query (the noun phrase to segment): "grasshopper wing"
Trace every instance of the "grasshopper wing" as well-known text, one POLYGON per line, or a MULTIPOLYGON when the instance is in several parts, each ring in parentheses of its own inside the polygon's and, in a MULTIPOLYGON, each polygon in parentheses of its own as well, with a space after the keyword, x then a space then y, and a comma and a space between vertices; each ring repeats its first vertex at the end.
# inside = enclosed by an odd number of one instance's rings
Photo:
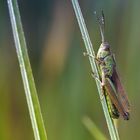
POLYGON ((112 102, 118 110, 125 120, 129 120, 129 113, 127 108, 126 110, 126 107, 122 101, 122 99, 120 98, 122 98, 117 91, 115 86, 114 85, 113 81, 109 78, 106 78, 105 84, 105 88, 112 102))
POLYGON ((121 101, 126 111, 129 112, 130 110, 130 106, 127 95, 124 89, 118 74, 116 70, 117 69, 114 69, 112 77, 112 81, 114 84, 119 97, 119 98, 121 101))

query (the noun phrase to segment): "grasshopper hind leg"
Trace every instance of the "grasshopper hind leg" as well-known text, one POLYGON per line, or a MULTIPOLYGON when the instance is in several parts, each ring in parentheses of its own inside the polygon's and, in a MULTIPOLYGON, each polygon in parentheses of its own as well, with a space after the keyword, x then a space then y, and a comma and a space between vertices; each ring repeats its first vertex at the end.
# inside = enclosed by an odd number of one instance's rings
POLYGON ((109 110, 110 116, 114 119, 118 119, 120 115, 118 109, 116 107, 111 101, 108 95, 106 93, 106 97, 107 105, 109 110))

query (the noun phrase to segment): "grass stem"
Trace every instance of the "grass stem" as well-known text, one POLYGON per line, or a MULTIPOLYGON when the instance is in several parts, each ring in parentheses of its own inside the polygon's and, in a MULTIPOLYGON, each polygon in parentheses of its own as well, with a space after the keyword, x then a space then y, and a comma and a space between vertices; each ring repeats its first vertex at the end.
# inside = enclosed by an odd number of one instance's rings
MULTIPOLYGON (((79 25, 83 40, 84 41, 87 53, 87 54, 91 54, 89 55, 89 59, 91 67, 92 70, 97 77, 98 79, 99 77, 99 75, 96 64, 95 59, 92 59, 94 58, 90 56, 95 56, 95 52, 94 52, 92 44, 88 33, 84 19, 79 5, 78 0, 71 0, 73 5, 74 11, 79 25)), ((111 139, 112 140, 119 140, 119 137, 118 132, 111 117, 110 116, 106 102, 105 97, 102 98, 103 95, 102 88, 98 80, 96 80, 96 83, 98 91, 100 97, 103 110, 107 124, 109 132, 111 139)))
POLYGON ((82 121, 84 125, 89 131, 93 137, 97 140, 107 140, 107 138, 105 136, 98 128, 95 124, 89 117, 85 116, 82 120, 82 121))

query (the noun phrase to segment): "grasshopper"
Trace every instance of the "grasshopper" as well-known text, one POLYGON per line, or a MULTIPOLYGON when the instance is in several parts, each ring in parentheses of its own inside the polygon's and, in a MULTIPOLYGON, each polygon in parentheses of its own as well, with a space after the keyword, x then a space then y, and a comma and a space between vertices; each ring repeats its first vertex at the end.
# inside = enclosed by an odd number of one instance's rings
POLYGON ((96 61, 98 65, 98 69, 100 74, 100 80, 102 88, 104 92, 111 117, 115 119, 118 119, 120 115, 125 119, 123 120, 129 120, 130 115, 129 114, 130 110, 130 106, 127 95, 124 89, 119 76, 116 69, 116 64, 115 60, 114 55, 111 50, 110 47, 109 43, 105 41, 104 33, 105 27, 105 19, 103 11, 101 17, 96 16, 99 23, 100 32, 101 34, 102 42, 97 53, 96 57, 96 61))

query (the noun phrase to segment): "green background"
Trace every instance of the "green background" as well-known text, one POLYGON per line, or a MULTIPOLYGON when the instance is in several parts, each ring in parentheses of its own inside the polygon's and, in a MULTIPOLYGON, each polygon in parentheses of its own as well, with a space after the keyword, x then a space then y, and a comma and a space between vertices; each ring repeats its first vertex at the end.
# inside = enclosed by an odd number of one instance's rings
MULTIPOLYGON (((85 51, 84 44, 81 35, 73 10, 70 0, 22 0, 18 1, 24 30, 28 48, 28 51, 35 80, 42 112, 48 135, 48 140, 94 140, 94 139, 82 123, 83 116, 87 116, 91 118, 101 131, 104 134, 109 138, 108 132, 104 116, 95 83, 91 76, 91 71, 88 58, 83 56, 83 52, 85 51)), ((140 124, 139 120, 140 115, 140 111, 139 107, 140 103, 140 52, 140 21, 139 10, 140 0, 105 0, 88 0, 84 1, 80 0, 79 1, 95 51, 97 52, 101 42, 101 39, 96 19, 94 13, 95 9, 100 14, 101 10, 104 10, 106 21, 106 26, 105 35, 106 39, 110 44, 115 55, 119 71, 121 78, 129 97, 131 105, 131 117, 129 121, 125 121, 121 118, 118 123, 118 128, 121 140, 130 140, 139 138, 140 124)), ((15 49, 9 15, 6 0, 0 0, 0 140, 33 140, 34 138, 24 92, 20 71, 15 49)))

